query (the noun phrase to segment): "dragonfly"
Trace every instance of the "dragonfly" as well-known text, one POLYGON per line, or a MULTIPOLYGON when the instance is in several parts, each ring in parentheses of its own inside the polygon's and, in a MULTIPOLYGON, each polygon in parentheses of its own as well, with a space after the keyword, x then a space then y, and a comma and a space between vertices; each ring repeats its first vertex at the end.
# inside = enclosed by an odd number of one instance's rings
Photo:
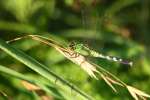
POLYGON ((124 59, 112 56, 105 55, 94 50, 93 50, 84 44, 76 42, 72 42, 69 44, 69 48, 80 54, 84 55, 85 56, 89 56, 93 57, 100 58, 115 62, 118 62, 126 65, 133 66, 133 62, 132 61, 124 60, 124 59))
MULTIPOLYGON (((87 46, 84 44, 72 41, 69 45, 69 49, 70 49, 76 52, 77 53, 70 54, 70 53, 66 51, 68 53, 73 57, 77 57, 79 53, 80 54, 85 56, 98 57, 96 58, 101 58, 111 61, 117 62, 128 65, 132 66, 133 64, 133 62, 119 58, 117 57, 105 55, 97 52, 91 49, 87 46)), ((26 35, 28 36, 19 37, 12 40, 6 42, 8 43, 18 40, 25 38, 30 37, 34 39, 35 38, 36 41, 36 38, 35 37, 39 37, 38 39, 39 40, 41 41, 39 38, 43 38, 44 37, 41 37, 42 36, 34 35, 26 35)), ((60 45, 59 45, 52 40, 50 39, 45 38, 44 39, 51 41, 51 45, 55 45, 55 46, 57 45, 62 48, 64 46, 60 45)))

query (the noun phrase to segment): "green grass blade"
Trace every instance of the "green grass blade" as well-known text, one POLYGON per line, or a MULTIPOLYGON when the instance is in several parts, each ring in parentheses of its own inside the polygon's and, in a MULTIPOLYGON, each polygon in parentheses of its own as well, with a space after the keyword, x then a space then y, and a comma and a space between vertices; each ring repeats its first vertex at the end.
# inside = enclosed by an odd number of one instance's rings
POLYGON ((33 33, 37 32, 37 29, 34 27, 28 24, 18 23, 14 22, 0 21, 0 28, 1 30, 5 30, 9 31, 7 30, 12 31, 23 32, 23 33, 27 32, 28 33, 33 33))
POLYGON ((23 80, 29 82, 38 86, 44 90, 49 93, 53 96, 57 98, 61 98, 61 99, 65 97, 62 97, 56 89, 55 89, 53 85, 49 84, 46 84, 39 81, 35 79, 29 77, 25 75, 15 71, 4 66, 0 65, 0 72, 4 73, 11 76, 12 77, 17 78, 21 80, 23 80), (52 88, 48 88, 47 85, 50 87, 52 88), (54 88, 55 90, 55 92, 54 92, 54 88), (58 93, 54 93, 56 92, 58 93), (53 90, 50 90, 51 89, 53 90))
POLYGON ((69 89, 69 90, 71 89, 75 91, 79 94, 88 99, 91 100, 91 97, 86 94, 79 89, 75 86, 72 85, 72 84, 60 77, 50 70, 45 66, 37 61, 31 57, 27 55, 23 52, 12 47, 8 44, 4 42, 4 41, 0 39, 0 48, 8 54, 21 62, 36 72, 40 74, 40 75, 53 82, 55 82, 56 78, 58 81, 57 80, 57 85, 58 85, 65 88, 65 89, 69 89))

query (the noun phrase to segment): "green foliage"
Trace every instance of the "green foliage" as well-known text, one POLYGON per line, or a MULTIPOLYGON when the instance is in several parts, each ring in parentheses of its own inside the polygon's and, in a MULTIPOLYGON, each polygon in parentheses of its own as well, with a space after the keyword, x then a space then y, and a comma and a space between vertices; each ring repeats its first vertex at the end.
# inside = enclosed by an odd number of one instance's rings
POLYGON ((0 37, 2 40, 0 47, 4 51, 0 50, 0 71, 2 72, 0 75, 1 80, 0 85, 0 99, 11 98, 18 100, 27 99, 31 100, 39 98, 32 92, 26 89, 20 85, 22 80, 25 80, 38 86, 49 95, 59 100, 61 98, 70 100, 75 98, 83 100, 81 95, 74 92, 74 90, 63 84, 59 85, 59 81, 55 83, 56 76, 61 77, 66 81, 75 85, 80 88, 79 91, 83 90, 97 100, 109 100, 132 99, 128 92, 118 87, 114 87, 120 92, 116 95, 103 81, 90 78, 88 74, 81 70, 80 67, 72 63, 56 50, 31 39, 23 39, 12 43, 8 45, 3 40, 7 41, 16 38, 14 37, 25 36, 31 34, 37 34, 44 35, 48 38, 49 37, 65 47, 72 41, 77 41, 87 45, 92 49, 105 54, 128 59, 134 62, 132 67, 100 59, 86 58, 90 61, 94 62, 115 75, 120 79, 126 83, 145 91, 145 92, 150 94, 150 57, 149 52, 150 48, 149 44, 150 40, 149 28, 150 14, 149 16, 150 0, 116 0, 0 0, 0 37), (10 55, 9 57, 6 53, 10 55), (43 64, 45 65, 43 69, 43 64))

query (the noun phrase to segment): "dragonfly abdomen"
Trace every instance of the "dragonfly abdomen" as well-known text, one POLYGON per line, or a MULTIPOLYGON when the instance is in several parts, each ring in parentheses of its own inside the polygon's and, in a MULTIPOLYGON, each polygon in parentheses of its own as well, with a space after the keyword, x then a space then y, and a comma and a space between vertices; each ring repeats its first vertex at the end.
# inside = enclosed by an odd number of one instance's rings
POLYGON ((130 61, 124 60, 120 58, 111 56, 109 56, 101 54, 95 52, 95 57, 97 57, 105 59, 111 61, 122 63, 122 64, 126 64, 132 66, 134 64, 130 61))

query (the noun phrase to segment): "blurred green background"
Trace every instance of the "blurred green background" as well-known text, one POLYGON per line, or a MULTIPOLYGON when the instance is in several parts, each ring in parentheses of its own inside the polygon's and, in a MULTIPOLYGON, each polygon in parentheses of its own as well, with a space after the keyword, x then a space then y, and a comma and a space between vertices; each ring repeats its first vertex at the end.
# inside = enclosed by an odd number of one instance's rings
MULTIPOLYGON (((107 61, 102 59, 95 59, 91 58, 89 59, 111 72, 118 77, 123 81, 133 86, 146 92, 146 93, 150 93, 150 44, 149 46, 150 40, 150 0, 0 0, 0 38, 4 40, 9 40, 13 38, 30 34, 48 34, 56 40, 63 44, 68 43, 72 41, 78 41, 88 45, 88 46, 101 53, 123 58, 133 61, 133 67, 112 62, 107 61)), ((13 47, 23 50, 27 54, 31 56, 47 66, 59 75, 74 84, 97 100, 128 100, 132 99, 128 92, 124 88, 116 87, 120 93, 115 94, 108 85, 107 86, 103 80, 97 80, 93 79, 78 66, 74 64, 68 60, 60 54, 54 49, 37 43, 37 42, 30 39, 23 39, 25 40, 18 41, 11 44, 13 47)), ((0 91, 2 91, 15 100, 33 100, 33 97, 30 92, 22 87, 18 81, 18 80, 3 73, 0 76, 0 91)), ((41 79, 39 75, 38 75, 30 69, 26 68, 23 64, 17 61, 2 51, 0 51, 0 65, 8 66, 10 68, 24 74, 25 75, 41 79)))

